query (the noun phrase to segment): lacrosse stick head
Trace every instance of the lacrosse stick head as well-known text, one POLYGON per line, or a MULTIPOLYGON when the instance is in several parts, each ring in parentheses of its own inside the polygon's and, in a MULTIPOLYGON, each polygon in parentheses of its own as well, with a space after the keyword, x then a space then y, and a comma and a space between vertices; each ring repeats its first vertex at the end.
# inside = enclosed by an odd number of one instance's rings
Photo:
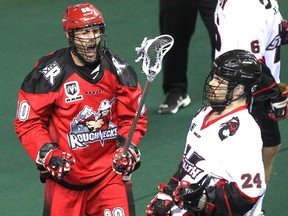
POLYGON ((161 70, 162 66, 162 61, 165 55, 172 47, 174 43, 174 40, 172 36, 165 34, 166 35, 161 35, 153 39, 149 39, 145 38, 144 39, 141 45, 141 47, 137 47, 136 50, 138 54, 140 54, 139 58, 135 60, 137 62, 141 60, 142 60, 142 72, 146 74, 148 81, 152 82, 156 76, 161 70))

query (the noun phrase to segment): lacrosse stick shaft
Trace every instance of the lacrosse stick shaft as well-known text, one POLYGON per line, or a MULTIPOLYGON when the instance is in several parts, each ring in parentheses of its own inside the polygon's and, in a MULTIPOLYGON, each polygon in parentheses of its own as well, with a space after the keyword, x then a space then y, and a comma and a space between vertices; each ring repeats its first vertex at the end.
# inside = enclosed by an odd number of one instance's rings
POLYGON ((126 140, 124 145, 124 149, 122 155, 124 157, 128 156, 127 155, 127 152, 132 139, 134 133, 140 116, 142 110, 147 96, 147 93, 151 83, 149 80, 146 80, 146 81, 142 94, 142 96, 139 103, 138 109, 134 118, 131 128, 129 132, 129 134, 126 140))
POLYGON ((142 71, 146 74, 147 78, 142 94, 137 111, 127 138, 124 145, 123 150, 122 157, 127 157, 127 152, 137 125, 141 112, 143 108, 147 93, 149 87, 151 83, 160 71, 162 66, 162 60, 165 54, 170 50, 173 45, 174 41, 173 37, 169 35, 162 35, 148 41, 145 37, 140 48, 136 48, 136 51, 142 55, 135 61, 142 61, 142 71))

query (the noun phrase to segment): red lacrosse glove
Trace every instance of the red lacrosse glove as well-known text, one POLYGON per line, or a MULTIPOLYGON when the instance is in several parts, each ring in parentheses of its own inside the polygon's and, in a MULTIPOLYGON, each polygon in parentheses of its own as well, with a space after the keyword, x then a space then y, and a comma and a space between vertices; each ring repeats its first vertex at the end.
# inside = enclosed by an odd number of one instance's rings
POLYGON ((131 173, 139 168, 141 164, 141 155, 140 151, 137 146, 131 143, 129 146, 126 156, 124 158, 123 153, 124 147, 121 147, 116 150, 114 154, 113 163, 112 169, 118 174, 122 174, 124 176, 130 175, 131 173))
POLYGON ((67 175, 70 170, 71 166, 75 163, 75 158, 69 153, 59 150, 59 145, 55 143, 51 143, 43 145, 39 152, 36 160, 37 168, 41 171, 45 170, 45 169, 54 177, 58 179, 62 179, 65 175, 67 175))
POLYGON ((170 210, 173 205, 172 197, 173 191, 173 189, 168 185, 161 183, 160 183, 158 187, 158 193, 149 203, 146 208, 146 212, 145 210, 147 216, 169 216, 171 215, 171 211, 170 210))
POLYGON ((279 83, 278 85, 279 93, 278 97, 272 100, 271 101, 271 110, 268 112, 268 116, 272 119, 276 121, 278 121, 287 118, 288 114, 288 85, 284 83, 279 83))

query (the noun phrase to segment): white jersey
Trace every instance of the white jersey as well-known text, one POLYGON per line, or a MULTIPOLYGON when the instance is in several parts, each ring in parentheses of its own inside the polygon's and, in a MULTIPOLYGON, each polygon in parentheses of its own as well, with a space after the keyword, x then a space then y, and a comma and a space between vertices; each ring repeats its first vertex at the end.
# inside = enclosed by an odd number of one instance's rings
MULTIPOLYGON (((266 189, 264 173, 264 168, 262 160, 262 142, 260 130, 258 125, 248 111, 246 106, 242 106, 222 117, 203 124, 205 120, 212 111, 211 107, 207 107, 201 110, 192 121, 187 137, 186 145, 182 161, 182 168, 186 174, 181 180, 185 180, 194 183, 198 182, 204 175, 209 174, 212 178, 210 186, 215 185, 220 179, 236 183, 241 196, 253 198, 262 196, 266 189)), ((180 215, 184 213, 179 209, 175 205, 172 210, 173 215, 180 215)))
POLYGON ((230 50, 237 49, 243 49, 254 53, 258 59, 264 58, 267 65, 270 69, 273 76, 278 84, 280 81, 280 49, 281 41, 279 33, 279 28, 282 18, 279 9, 278 4, 276 0, 219 0, 215 12, 215 23, 217 27, 216 43, 215 56, 216 58, 220 55, 230 50))

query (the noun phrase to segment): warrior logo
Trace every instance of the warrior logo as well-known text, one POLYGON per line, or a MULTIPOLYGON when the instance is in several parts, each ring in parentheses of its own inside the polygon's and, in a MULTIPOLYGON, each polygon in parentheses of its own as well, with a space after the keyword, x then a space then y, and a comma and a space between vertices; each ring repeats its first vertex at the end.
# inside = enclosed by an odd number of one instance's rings
POLYGON ((61 72, 61 68, 55 60, 54 62, 44 68, 45 69, 40 70, 40 72, 44 74, 45 79, 48 80, 49 83, 52 87, 55 83, 55 78, 59 76, 61 72))
POLYGON ((66 94, 68 98, 65 99, 66 104, 67 103, 72 102, 78 100, 82 100, 83 98, 83 96, 78 94, 80 93, 80 91, 78 82, 76 81, 71 81, 73 82, 69 82, 64 84, 65 94, 66 94))
POLYGON ((233 117, 232 119, 225 123, 222 123, 220 126, 221 128, 218 133, 219 137, 221 140, 222 141, 228 137, 229 136, 233 136, 237 131, 239 127, 240 123, 238 117, 233 117))
MULTIPOLYGON (((204 158, 200 156, 197 152, 194 151, 190 157, 188 158, 187 159, 187 155, 188 154, 184 155, 183 159, 182 163, 183 161, 182 167, 191 178, 195 180, 198 175, 204 172, 203 170, 198 167, 197 168, 197 163, 203 160, 204 160, 204 158)), ((186 148, 186 154, 190 149, 190 147, 189 146, 187 150, 186 148)))
POLYGON ((71 131, 68 135, 68 138, 71 149, 75 150, 75 149, 88 147, 88 143, 93 143, 100 140, 101 145, 104 146, 105 140, 111 139, 115 139, 117 135, 117 127, 112 123, 111 104, 115 101, 114 97, 111 101, 105 99, 101 102, 97 112, 93 111, 92 107, 86 106, 84 108, 79 114, 73 121, 71 125, 71 131))
POLYGON ((275 37, 270 43, 267 47, 266 50, 273 50, 280 46, 281 44, 281 39, 280 35, 279 35, 275 36, 275 37))
POLYGON ((127 66, 127 64, 122 64, 113 57, 112 56, 112 61, 116 69, 118 75, 121 75, 127 66))

